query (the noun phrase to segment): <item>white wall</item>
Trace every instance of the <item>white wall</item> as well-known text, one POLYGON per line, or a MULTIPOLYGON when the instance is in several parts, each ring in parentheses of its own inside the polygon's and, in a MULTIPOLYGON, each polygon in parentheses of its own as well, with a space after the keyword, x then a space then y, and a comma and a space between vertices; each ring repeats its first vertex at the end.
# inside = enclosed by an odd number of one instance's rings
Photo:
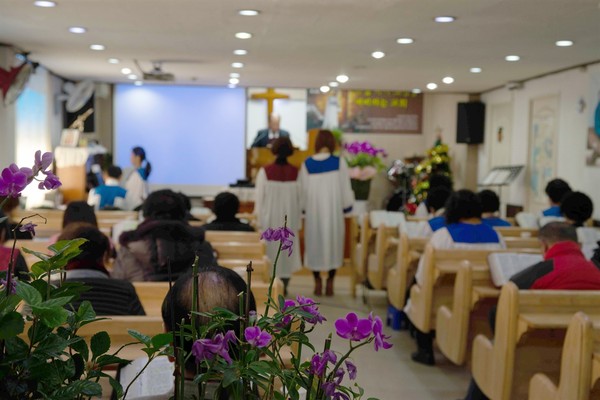
MULTIPOLYGON (((594 219, 600 219, 600 167, 586 167, 586 143, 590 114, 596 105, 597 99, 593 98, 590 88, 591 76, 600 76, 600 63, 584 69, 578 68, 526 82, 523 89, 510 91, 504 88, 482 95, 482 99, 488 106, 500 103, 508 103, 512 104, 511 163, 527 165, 529 158, 529 142, 530 108, 531 100, 548 95, 559 95, 559 108, 557 142, 556 176, 565 179, 574 189, 587 193, 595 203, 594 219), (586 104, 585 110, 580 111, 580 102, 582 98, 586 104)), ((503 200, 513 204, 527 206, 527 170, 515 183, 507 190, 503 200)), ((480 150, 479 177, 482 178, 487 171, 491 146, 483 146, 480 150)), ((486 143, 494 133, 486 129, 486 143)))
MULTIPOLYGON (((2 141, 0 147, 0 169, 2 169, 15 161, 15 105, 7 106, 4 105, 2 96, 0 93, 0 138, 2 141)), ((15 60, 12 48, 0 46, 0 67, 7 70, 14 65, 15 60)))

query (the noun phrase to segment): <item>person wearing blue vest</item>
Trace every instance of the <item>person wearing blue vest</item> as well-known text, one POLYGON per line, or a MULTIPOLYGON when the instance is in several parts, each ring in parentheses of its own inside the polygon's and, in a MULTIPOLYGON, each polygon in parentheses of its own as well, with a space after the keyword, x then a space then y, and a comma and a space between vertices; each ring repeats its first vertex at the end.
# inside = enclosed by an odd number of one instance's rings
POLYGON ((113 166, 108 167, 104 180, 105 183, 89 191, 88 204, 92 205, 101 210, 107 208, 123 208, 127 190, 120 186, 120 180, 122 173, 122 171, 120 167, 112 165, 113 166), (120 197, 121 205, 118 200, 116 205, 115 202, 120 197))
POLYGON ((495 227, 503 227, 512 226, 509 222, 499 217, 498 215, 500 207, 500 200, 498 196, 495 192, 486 189, 479 192, 478 195, 482 205, 482 222, 490 226, 495 227))
POLYGON ((543 216, 548 217, 562 217, 561 209, 560 208, 561 202, 564 196, 571 192, 572 190, 568 183, 561 179, 557 178, 548 182, 548 183, 545 189, 545 192, 549 198, 550 202, 550 207, 542 211, 543 216))

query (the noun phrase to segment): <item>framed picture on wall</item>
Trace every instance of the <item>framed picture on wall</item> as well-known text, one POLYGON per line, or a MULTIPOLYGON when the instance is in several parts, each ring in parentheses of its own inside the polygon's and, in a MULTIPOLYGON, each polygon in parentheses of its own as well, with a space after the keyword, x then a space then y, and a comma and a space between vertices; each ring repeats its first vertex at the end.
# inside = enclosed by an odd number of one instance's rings
POLYGON ((80 131, 77 129, 63 129, 61 135, 60 145, 66 147, 77 147, 79 143, 80 135, 80 131))

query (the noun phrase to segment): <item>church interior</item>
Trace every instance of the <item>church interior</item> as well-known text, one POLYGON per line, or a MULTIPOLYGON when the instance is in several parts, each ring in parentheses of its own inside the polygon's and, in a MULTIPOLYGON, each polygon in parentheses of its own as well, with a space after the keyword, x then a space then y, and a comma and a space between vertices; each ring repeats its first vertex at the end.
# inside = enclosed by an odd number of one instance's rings
MULTIPOLYGON (((283 2, 279 0, 0 0, 0 167, 31 167, 36 151, 53 153, 53 162, 38 171, 42 178, 13 195, 4 187, 9 175, 0 175, 2 210, 13 224, 34 214, 35 236, 15 239, 16 247, 44 251, 66 232, 65 218, 69 204, 87 202, 94 212, 95 227, 111 239, 112 256, 104 270, 113 278, 132 281, 147 316, 133 318, 126 328, 162 332, 161 307, 169 286, 119 273, 119 250, 148 219, 150 194, 166 190, 184 194, 189 202, 185 218, 212 247, 217 264, 244 274, 247 261, 253 261, 257 309, 264 306, 277 247, 262 232, 275 227, 266 216, 297 192, 268 185, 278 162, 294 169, 293 178, 277 178, 300 192, 298 218, 289 216, 296 266, 275 279, 275 293, 314 298, 326 320, 311 333, 320 346, 348 313, 380 315, 390 349, 374 352, 369 345, 352 354, 366 398, 413 400, 446 399, 600 399, 600 286, 571 291, 522 289, 503 268, 516 272, 516 256, 528 255, 528 266, 549 258, 544 224, 573 224, 583 257, 600 265, 600 0, 344 0, 283 2), (430 221, 446 212, 463 189, 475 193, 491 189, 499 201, 493 217, 508 221, 506 227, 494 227, 500 247, 445 246, 430 221), (332 171, 341 173, 333 182, 352 196, 350 204, 337 205, 335 217, 317 212, 333 190, 321 179, 332 171), (222 192, 233 193, 236 203, 232 218, 249 226, 248 233, 235 228, 207 229, 221 220, 218 211, 222 192), (563 204, 571 193, 586 194, 574 214, 585 215, 578 223, 547 190, 556 179, 568 183, 563 204), (438 208, 433 205, 433 177, 442 175, 450 180, 448 193, 438 208), (333 139, 330 158, 340 159, 338 168, 320 167, 324 129, 333 139), (111 180, 127 189, 105 208, 102 189, 111 180), (415 339, 421 333, 434 342, 426 358, 415 359, 415 339), (325 247, 339 247, 340 264, 314 268, 319 256, 330 257, 325 247), (319 237, 324 220, 336 226, 334 238, 319 237), (310 205, 309 186, 318 181, 321 195, 310 205), (464 397, 474 381, 484 397, 464 397), (292 148, 283 158, 278 152, 287 138, 292 148), (559 214, 545 214, 550 206, 559 214), (115 177, 108 171, 120 166, 115 177), (61 186, 48 180, 55 175, 61 186)), ((335 337, 331 347, 341 353, 347 342, 335 337)), ((37 259, 30 253, 20 251, 30 269, 37 259)), ((457 242, 446 214, 448 240, 457 242)), ((313 399, 351 399, 339 393, 313 399)), ((167 197, 153 205, 167 208, 167 197)), ((111 398, 109 385, 101 398, 111 398)))

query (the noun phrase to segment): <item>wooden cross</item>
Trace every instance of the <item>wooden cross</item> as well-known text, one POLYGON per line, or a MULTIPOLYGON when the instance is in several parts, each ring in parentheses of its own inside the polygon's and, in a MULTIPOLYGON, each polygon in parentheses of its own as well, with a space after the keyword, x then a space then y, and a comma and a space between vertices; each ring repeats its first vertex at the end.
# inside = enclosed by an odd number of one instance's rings
POLYGON ((273 112, 273 104, 275 99, 288 99, 289 95, 284 94, 276 92, 274 88, 267 88, 267 91, 263 93, 259 93, 251 95, 251 99, 266 100, 267 102, 268 113, 267 114, 268 120, 273 112))

